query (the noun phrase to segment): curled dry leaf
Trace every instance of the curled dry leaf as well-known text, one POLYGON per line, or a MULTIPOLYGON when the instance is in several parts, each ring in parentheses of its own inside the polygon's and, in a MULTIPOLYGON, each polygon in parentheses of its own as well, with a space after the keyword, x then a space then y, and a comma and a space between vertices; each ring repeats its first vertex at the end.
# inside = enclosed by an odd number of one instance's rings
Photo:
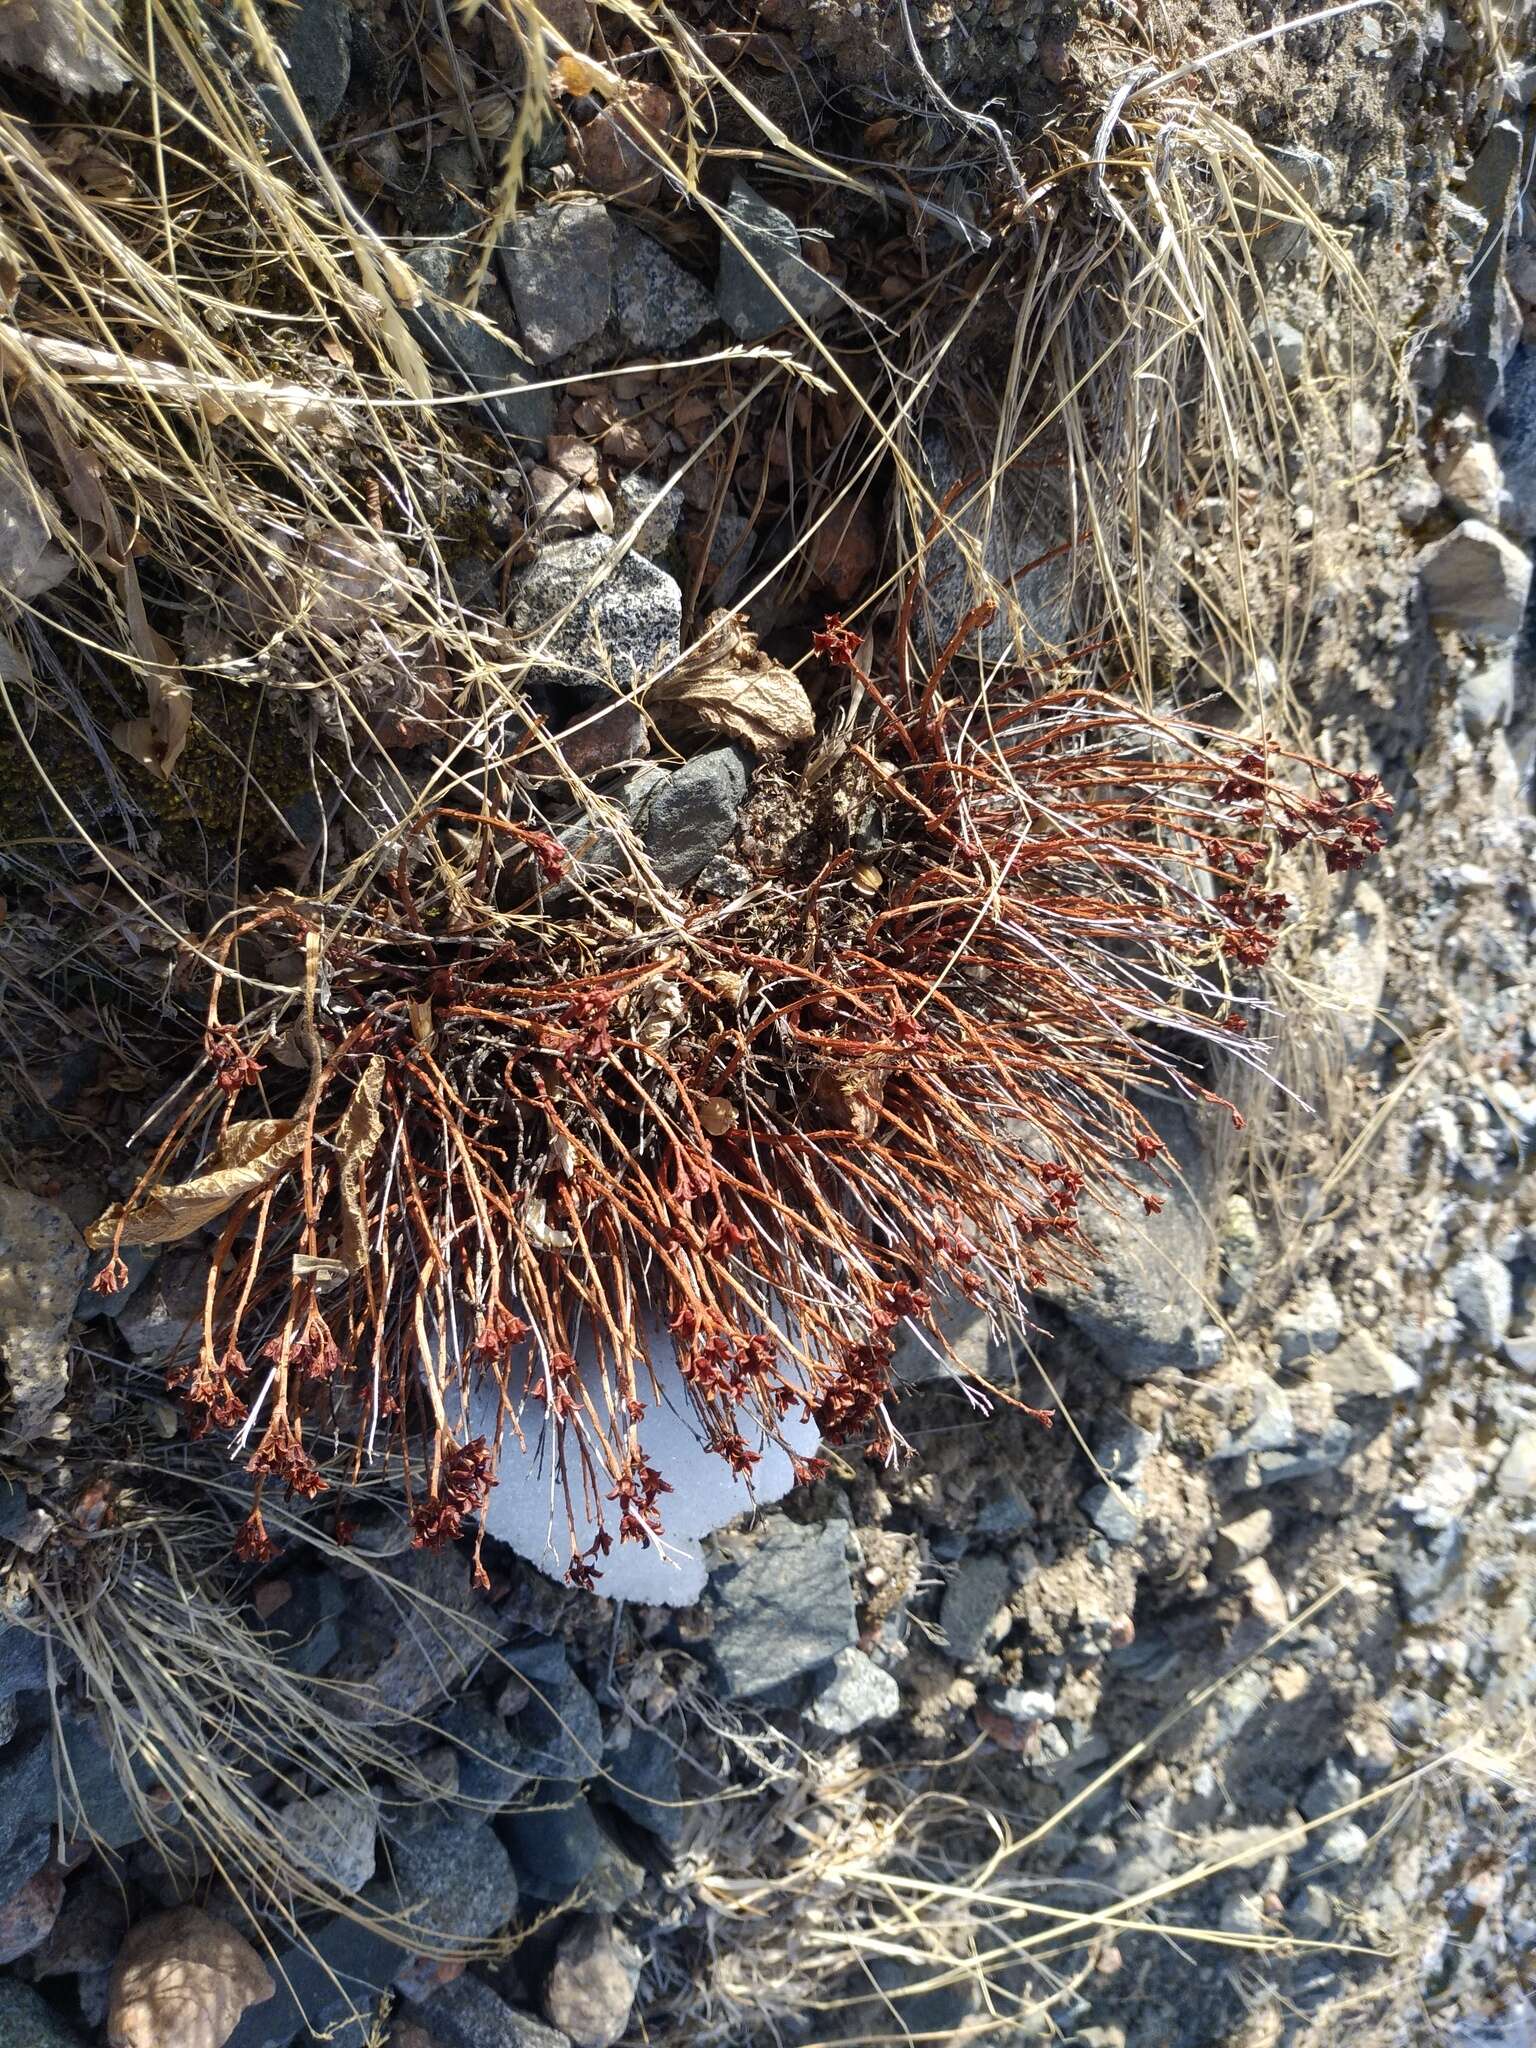
POLYGON ((185 1907, 148 1918, 129 1930, 114 1965, 109 1985, 108 2040, 111 2048, 224 2048, 248 2008, 272 1998, 275 1984, 257 1952, 236 1929, 199 1908, 185 1907))
POLYGON ((254 1119, 230 1123, 222 1134, 208 1168, 190 1180, 155 1188, 126 1214, 123 1204, 114 1204, 85 1231, 86 1242, 94 1249, 104 1249, 116 1242, 126 1246, 146 1246, 180 1241, 219 1217, 241 1199, 266 1185, 297 1158, 303 1146, 306 1117, 285 1119, 254 1119))
POLYGON ((825 1067, 817 1074, 812 1091, 813 1104, 823 1125, 848 1130, 859 1136, 868 1136, 879 1122, 884 1083, 879 1073, 845 1067, 825 1067))
POLYGON ((661 725, 706 731, 739 741, 761 755, 780 752, 812 739, 816 727, 810 700, 798 678, 763 652, 740 614, 717 610, 696 645, 650 686, 645 705, 661 725))
POLYGON ((522 1227, 530 1243, 540 1250, 569 1250, 574 1242, 569 1233, 550 1224, 548 1220, 546 1200, 542 1197, 528 1196, 522 1206, 522 1227))
POLYGON ((335 1140, 340 1156, 340 1193, 343 1216, 341 1260, 349 1272, 358 1271, 365 1253, 366 1219, 360 1192, 361 1176, 384 1133, 379 1108, 385 1072, 383 1057, 375 1056, 369 1061, 339 1125, 335 1140))

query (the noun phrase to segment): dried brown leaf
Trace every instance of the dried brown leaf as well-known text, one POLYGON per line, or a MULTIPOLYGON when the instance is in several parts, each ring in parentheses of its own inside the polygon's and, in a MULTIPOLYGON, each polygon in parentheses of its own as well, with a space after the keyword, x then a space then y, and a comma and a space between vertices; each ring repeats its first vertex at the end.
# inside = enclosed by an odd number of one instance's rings
POLYGON ((873 1132, 879 1121, 884 1088, 883 1077, 876 1073, 849 1067, 825 1067, 817 1074, 812 1091, 813 1102, 823 1125, 848 1130, 859 1136, 866 1136, 873 1132))
POLYGON ((129 1247, 179 1242, 227 1212, 236 1203, 264 1186, 298 1158, 304 1139, 305 1117, 283 1119, 254 1119, 230 1123, 222 1134, 208 1168, 190 1180, 156 1187, 125 1215, 123 1204, 114 1204, 85 1231, 86 1242, 94 1249, 104 1249, 116 1241, 129 1247))
POLYGON ((816 727, 809 697, 797 677, 764 653, 737 613, 716 611, 697 645, 649 688, 645 706, 661 724, 703 730, 741 742, 759 754, 778 753, 812 739, 816 727))
POLYGON ((343 1218, 341 1259, 349 1271, 358 1271, 366 1250, 366 1218, 361 1199, 361 1177, 383 1134, 383 1125, 379 1110, 385 1072, 383 1057, 375 1056, 369 1061, 337 1129, 334 1142, 340 1154, 339 1184, 343 1218))

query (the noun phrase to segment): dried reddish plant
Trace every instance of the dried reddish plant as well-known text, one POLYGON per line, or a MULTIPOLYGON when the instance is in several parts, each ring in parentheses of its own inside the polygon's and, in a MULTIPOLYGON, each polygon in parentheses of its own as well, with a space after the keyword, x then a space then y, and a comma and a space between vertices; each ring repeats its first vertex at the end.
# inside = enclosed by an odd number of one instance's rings
POLYGON ((741 836, 754 884, 733 903, 691 902, 658 941, 638 917, 577 887, 561 843, 528 824, 454 810, 425 818, 429 881, 403 857, 385 898, 343 916, 287 896, 252 911, 222 942, 228 964, 261 933, 287 933, 310 962, 296 1067, 284 1074, 232 1019, 222 972, 209 996, 207 1086, 168 1132, 133 1198, 96 1227, 102 1245, 157 1241, 218 1217, 198 1355, 175 1375, 194 1429, 233 1430, 257 1481, 309 1496, 325 1487, 315 1446, 349 1441, 357 1461, 398 1453, 418 1543, 453 1539, 483 1504, 508 1432, 542 1431, 565 1501, 595 1503, 606 1526, 570 1575, 590 1585, 612 1540, 647 1542, 664 1528, 668 1477, 647 1464, 636 1427, 659 1392, 644 1334, 648 1310, 665 1324, 710 1449, 745 1473, 788 1416, 812 1415, 826 1438, 892 1438, 886 1404, 896 1337, 910 1321, 942 1352, 935 1311, 955 1295, 1023 1319, 1033 1290, 1080 1275, 1092 1259, 1084 1202, 1120 1199, 1163 1148, 1134 1094, 1148 1088, 1214 1099, 1156 1028, 1176 1021, 1185 1045, 1243 1030, 1240 977, 1268 957, 1287 906, 1272 879, 1279 854, 1311 841, 1333 869, 1354 866, 1378 845, 1387 804, 1376 781, 1135 706, 1048 668, 1020 670, 977 698, 946 686, 972 617, 929 675, 910 674, 904 613, 892 673, 863 674, 856 640, 834 619, 815 642, 829 696, 846 689, 859 708, 797 773, 776 772, 741 836), (492 900, 493 855, 509 847, 537 917, 508 918, 492 900), (487 1379, 503 1392, 496 1443, 466 1435, 462 1395, 487 1379))

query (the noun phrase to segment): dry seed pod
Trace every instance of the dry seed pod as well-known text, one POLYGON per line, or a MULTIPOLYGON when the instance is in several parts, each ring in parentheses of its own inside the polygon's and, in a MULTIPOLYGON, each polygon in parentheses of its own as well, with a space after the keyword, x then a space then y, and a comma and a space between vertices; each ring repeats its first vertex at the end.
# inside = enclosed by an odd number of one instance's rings
POLYGON ((853 887, 865 896, 875 896, 883 885, 884 879, 882 871, 872 863, 860 862, 854 868, 850 877, 853 887))
POLYGON ((712 1137, 721 1137, 730 1133, 737 1125, 739 1118, 735 1105, 725 1098, 712 1096, 701 1099, 697 1105, 699 1121, 703 1129, 712 1137))

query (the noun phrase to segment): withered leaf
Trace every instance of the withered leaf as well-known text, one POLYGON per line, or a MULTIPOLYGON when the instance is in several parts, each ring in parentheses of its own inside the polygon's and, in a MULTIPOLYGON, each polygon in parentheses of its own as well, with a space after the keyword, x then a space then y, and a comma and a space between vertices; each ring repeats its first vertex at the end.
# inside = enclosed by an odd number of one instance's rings
POLYGON ((648 688, 646 707, 661 725, 703 730, 737 740, 760 754, 774 754, 812 739, 816 726, 810 700, 798 678, 763 652, 739 613, 716 611, 697 644, 648 688))
POLYGON ((825 1067, 817 1074, 812 1091, 813 1102, 823 1125, 848 1130, 859 1136, 869 1136, 879 1121, 885 1081, 878 1073, 851 1067, 825 1067))
POLYGON ((361 1199, 361 1176, 384 1133, 379 1108, 385 1074, 383 1057, 371 1057, 337 1129, 334 1141, 341 1156, 339 1182, 343 1221, 341 1258, 347 1269, 355 1273, 362 1263, 366 1248, 366 1218, 361 1199))
POLYGON ((110 1247, 122 1222, 121 1245, 146 1246, 180 1241, 221 1216, 238 1201, 263 1187, 296 1160, 303 1146, 305 1118, 285 1119, 254 1119, 230 1123, 223 1133, 206 1170, 186 1182, 163 1185, 153 1190, 125 1216, 123 1204, 114 1204, 85 1231, 86 1242, 95 1250, 110 1247))

